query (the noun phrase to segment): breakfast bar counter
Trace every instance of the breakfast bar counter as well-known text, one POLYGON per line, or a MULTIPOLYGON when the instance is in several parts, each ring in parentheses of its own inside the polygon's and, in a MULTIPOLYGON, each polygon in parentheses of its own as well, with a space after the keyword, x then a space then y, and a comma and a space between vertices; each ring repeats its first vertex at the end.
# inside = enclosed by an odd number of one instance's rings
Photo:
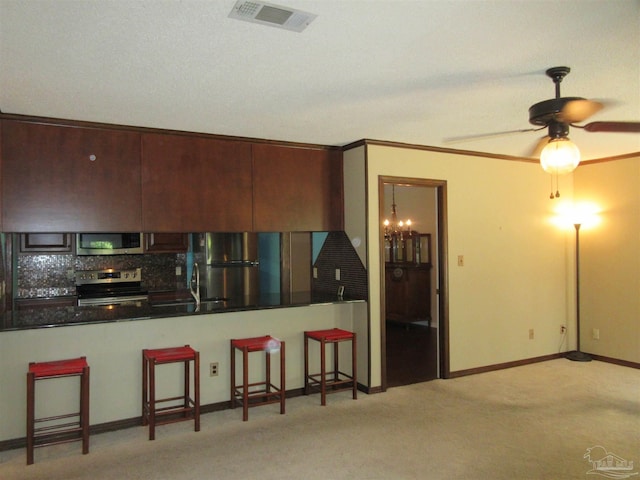
POLYGON ((340 297, 334 294, 305 292, 299 292, 284 296, 280 294, 262 294, 255 298, 219 299, 203 299, 198 309, 193 301, 187 299, 153 300, 153 295, 150 301, 138 302, 131 304, 99 306, 51 306, 36 308, 25 308, 4 313, 1 318, 0 331, 6 331, 88 324, 142 320, 148 320, 171 317, 182 317, 192 315, 223 313, 328 304, 364 302, 363 299, 340 297))

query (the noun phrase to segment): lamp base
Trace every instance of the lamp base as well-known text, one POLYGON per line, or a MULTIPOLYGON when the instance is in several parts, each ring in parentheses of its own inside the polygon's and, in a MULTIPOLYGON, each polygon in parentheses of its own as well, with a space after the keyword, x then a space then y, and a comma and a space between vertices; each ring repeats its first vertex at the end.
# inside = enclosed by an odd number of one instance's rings
POLYGON ((580 351, 570 351, 566 356, 567 359, 573 361, 584 362, 588 362, 592 361, 592 357, 589 355, 580 351))

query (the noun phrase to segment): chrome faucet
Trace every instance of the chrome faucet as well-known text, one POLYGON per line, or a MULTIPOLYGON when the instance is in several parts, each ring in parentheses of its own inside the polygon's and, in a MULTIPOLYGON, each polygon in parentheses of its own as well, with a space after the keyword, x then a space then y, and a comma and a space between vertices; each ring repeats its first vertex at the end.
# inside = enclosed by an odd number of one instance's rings
POLYGON ((200 282, 199 267, 197 262, 194 261, 192 274, 190 284, 190 291, 196 303, 196 311, 198 311, 200 307, 200 282), (195 287, 193 286, 195 282, 195 287))

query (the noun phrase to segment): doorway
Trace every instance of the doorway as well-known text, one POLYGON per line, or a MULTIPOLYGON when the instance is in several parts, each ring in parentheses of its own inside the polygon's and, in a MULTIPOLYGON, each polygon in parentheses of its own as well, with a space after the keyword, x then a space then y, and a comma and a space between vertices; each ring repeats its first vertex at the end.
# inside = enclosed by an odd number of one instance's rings
POLYGON ((382 389, 449 377, 447 304, 446 297, 446 181, 392 177, 379 177, 380 217, 381 284, 382 389), (389 220, 388 225, 382 225, 384 220, 389 220))

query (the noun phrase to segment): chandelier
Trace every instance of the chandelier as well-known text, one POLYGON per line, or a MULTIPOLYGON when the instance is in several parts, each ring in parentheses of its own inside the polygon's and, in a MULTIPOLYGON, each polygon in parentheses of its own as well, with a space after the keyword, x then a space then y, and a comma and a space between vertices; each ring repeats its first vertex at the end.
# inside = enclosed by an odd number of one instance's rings
POLYGON ((409 236, 411 236, 411 220, 401 221, 403 220, 398 221, 397 216, 397 206, 395 200, 395 185, 392 185, 392 199, 391 220, 385 219, 383 223, 385 239, 389 240, 395 238, 402 240, 405 233, 409 236))

